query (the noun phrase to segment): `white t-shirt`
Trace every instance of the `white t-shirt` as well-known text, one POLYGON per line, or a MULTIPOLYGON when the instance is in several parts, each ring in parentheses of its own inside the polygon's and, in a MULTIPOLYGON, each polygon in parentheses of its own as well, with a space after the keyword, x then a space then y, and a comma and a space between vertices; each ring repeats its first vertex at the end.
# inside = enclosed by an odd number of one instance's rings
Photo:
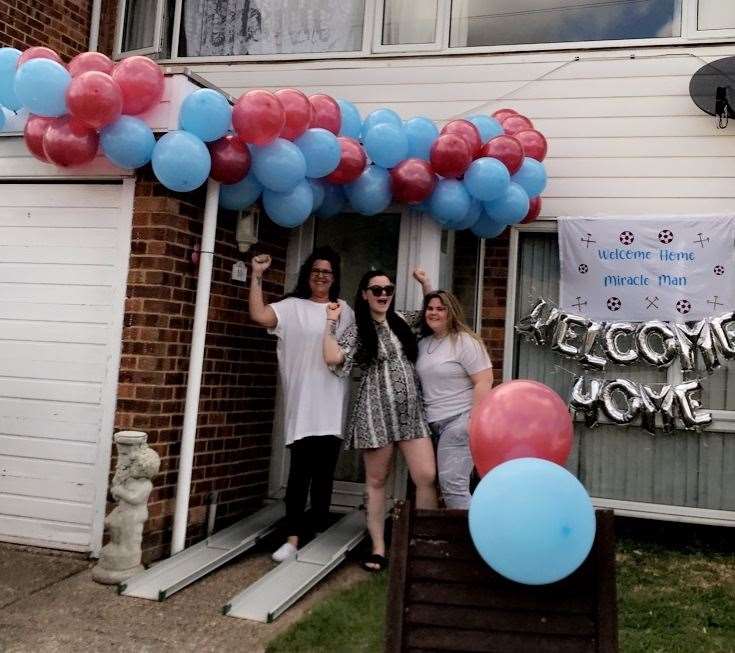
POLYGON ((474 386, 469 376, 493 367, 484 347, 467 333, 459 333, 455 341, 450 335, 438 341, 430 336, 421 339, 418 344, 419 352, 416 369, 421 382, 427 421, 431 423, 461 414, 472 408, 474 386))
MULTIPOLYGON (((342 436, 344 417, 345 398, 349 382, 348 378, 339 378, 330 371, 323 359, 323 340, 326 323, 326 304, 292 297, 270 304, 277 317, 277 326, 267 332, 278 336, 277 353, 283 393, 284 433, 286 446, 306 436, 331 435, 342 436)), ((343 300, 339 300, 342 310, 337 329, 337 338, 354 320, 354 312, 343 300)))

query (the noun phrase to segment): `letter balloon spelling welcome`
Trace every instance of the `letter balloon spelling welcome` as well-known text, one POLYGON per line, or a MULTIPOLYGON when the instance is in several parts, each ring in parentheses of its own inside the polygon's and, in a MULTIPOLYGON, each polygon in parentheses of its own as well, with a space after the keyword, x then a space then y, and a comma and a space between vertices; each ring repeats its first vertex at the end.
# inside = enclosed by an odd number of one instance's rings
POLYGON ((211 89, 196 90, 181 104, 178 129, 156 140, 144 121, 135 117, 157 106, 164 89, 163 70, 148 57, 134 56, 115 64, 106 56, 95 52, 81 53, 66 65, 56 52, 41 46, 23 51, 0 47, 0 130, 5 120, 4 110, 31 112, 23 135, 29 150, 39 160, 61 166, 76 166, 91 162, 100 148, 109 161, 122 168, 134 169, 152 162, 154 174, 164 186, 179 193, 196 189, 209 177, 221 184, 221 206, 241 211, 262 196, 265 213, 284 228, 298 226, 312 214, 327 218, 346 210, 369 216, 384 211, 395 200, 428 212, 444 229, 471 229, 478 237, 491 238, 501 234, 509 224, 534 221, 541 211, 540 194, 546 185, 545 158, 548 144, 529 119, 509 109, 449 121, 440 131, 432 120, 420 116, 404 120, 392 109, 378 108, 363 119, 353 103, 324 94, 308 96, 296 89, 246 91, 231 108, 223 95, 211 89))

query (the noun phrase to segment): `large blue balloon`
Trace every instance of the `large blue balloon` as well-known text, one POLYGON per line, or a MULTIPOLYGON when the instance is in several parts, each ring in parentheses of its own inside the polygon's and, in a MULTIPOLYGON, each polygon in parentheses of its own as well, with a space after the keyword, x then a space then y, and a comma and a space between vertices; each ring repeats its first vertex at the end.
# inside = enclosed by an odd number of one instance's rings
POLYGON ((22 107, 22 103, 17 96, 14 89, 15 76, 17 61, 22 52, 14 48, 4 47, 0 49, 0 105, 1 105, 15 112, 22 107))
POLYGON ((363 139, 371 128, 377 124, 386 123, 392 124, 398 127, 402 126, 403 122, 399 115, 393 110, 386 108, 382 108, 374 111, 369 114, 362 123, 361 136, 363 139))
POLYGON ((260 196, 263 191, 263 187, 251 172, 243 179, 239 182, 229 185, 221 185, 219 203, 220 207, 231 210, 242 210, 252 205, 260 196))
POLYGON ((342 185, 338 185, 323 183, 324 197, 320 207, 316 211, 316 215, 321 218, 331 218, 336 216, 344 210, 347 203, 342 185))
POLYGON ((483 213, 483 206, 478 200, 474 199, 471 202, 469 210, 461 220, 452 222, 449 228, 459 231, 472 228, 479 220, 483 213))
POLYGON ((294 143, 281 138, 277 139, 265 146, 255 146, 251 147, 252 155, 252 170, 258 180, 264 187, 277 192, 286 192, 292 190, 299 182, 303 181, 306 174, 306 161, 301 151, 294 143))
POLYGON ((507 229, 508 225, 504 222, 500 222, 489 216, 483 210, 479 218, 471 227, 471 231, 479 238, 491 239, 499 236, 507 229))
POLYGON ((511 181, 505 193, 501 197, 483 203, 486 213, 498 221, 508 224, 514 224, 523 220, 528 213, 529 207, 529 197, 523 188, 517 184, 511 181))
POLYGON ((143 166, 151 160, 152 153, 156 143, 153 133, 149 126, 141 120, 132 116, 123 115, 115 122, 102 129, 100 136, 100 145, 106 157, 114 164, 122 168, 133 169, 143 166))
POLYGON ((229 103, 222 94, 212 89, 205 88, 197 90, 185 98, 181 106, 179 117, 181 129, 189 132, 199 137, 203 142, 212 142, 224 136, 228 131, 230 126, 232 111, 229 103))
POLYGON ((303 180, 296 185, 291 191, 280 193, 267 189, 263 190, 263 206, 270 219, 280 226, 290 228, 302 224, 309 216, 313 209, 313 193, 309 181, 303 180))
POLYGON ((49 117, 57 117, 67 112, 65 96, 66 91, 71 82, 71 75, 62 65, 49 59, 33 59, 23 64, 16 72, 14 90, 20 102, 34 114, 49 117))
POLYGON ((337 102, 340 108, 341 116, 341 126, 339 131, 339 135, 359 139, 362 125, 362 118, 357 108, 353 103, 343 99, 338 99, 337 102))
POLYGON ((2 130, 5 124, 6 120, 5 114, 4 110, 2 106, 0 106, 0 131, 2 130))
POLYGON ((405 129, 409 145, 407 158, 420 158, 428 161, 431 147, 433 143, 439 135, 439 131, 434 122, 427 118, 423 117, 415 117, 405 121, 405 129))
POLYGON ((541 194, 546 186, 547 177, 544 165, 540 161, 527 157, 523 159, 521 167, 511 178, 512 181, 518 184, 525 190, 529 197, 535 197, 541 194))
POLYGON ((516 582, 533 585, 553 583, 573 573, 587 557, 593 544, 596 527, 594 510, 589 496, 582 484, 564 468, 549 461, 535 458, 520 458, 503 463, 485 475, 473 494, 469 511, 469 526, 472 539, 479 554, 496 572, 516 582))
POLYGON ((326 176, 336 169, 339 164, 341 156, 341 148, 336 136, 331 132, 322 128, 312 128, 306 130, 301 136, 293 141, 303 154, 306 165, 306 176, 313 178, 318 178, 326 176))
POLYGON ((485 143, 492 138, 499 135, 503 135, 504 131, 500 123, 495 118, 482 114, 478 114, 465 118, 470 122, 478 129, 482 142, 485 143))
POLYGON ((439 224, 448 228, 453 228, 453 224, 461 223, 471 208, 472 199, 461 181, 454 179, 440 179, 429 199, 429 212, 439 224))
POLYGON ((407 157, 408 149, 408 140, 404 128, 390 123, 380 123, 370 128, 365 135, 363 140, 366 153, 377 165, 386 168, 391 168, 407 157))
POLYGON ((478 200, 486 201, 494 199, 504 195, 510 182, 510 175, 505 165, 497 159, 489 157, 481 157, 472 162, 465 174, 463 181, 470 194, 478 200))
POLYGON ((374 165, 369 165, 355 181, 345 185, 345 193, 351 205, 356 212, 365 215, 374 215, 385 211, 391 203, 392 196, 390 174, 384 168, 374 165))
POLYGON ((326 182, 316 179, 307 179, 311 187, 313 195, 313 207, 312 211, 315 212, 322 206, 325 198, 325 190, 326 182))
POLYGON ((187 132, 178 130, 167 133, 156 143, 152 156, 152 166, 157 179, 167 188, 174 191, 183 192, 191 191, 201 186, 206 180, 209 175, 211 167, 211 159, 209 151, 202 141, 197 137, 187 132))

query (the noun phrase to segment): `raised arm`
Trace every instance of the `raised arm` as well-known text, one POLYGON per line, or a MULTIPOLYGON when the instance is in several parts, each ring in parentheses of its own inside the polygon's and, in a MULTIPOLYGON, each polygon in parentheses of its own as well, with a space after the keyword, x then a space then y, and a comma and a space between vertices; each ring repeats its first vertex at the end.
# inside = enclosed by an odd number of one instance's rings
POLYGON ((326 323, 323 342, 323 354, 326 365, 339 365, 343 363, 345 358, 344 353, 338 343, 336 337, 336 333, 337 325, 342 308, 339 303, 329 303, 326 308, 326 323))
POLYGON ((423 294, 425 295, 429 293, 433 290, 431 282, 425 270, 420 267, 416 267, 413 271, 413 276, 416 281, 421 285, 423 294))
POLYGON ((255 255, 251 262, 252 274, 249 295, 249 313, 252 320, 263 327, 269 328, 273 328, 277 326, 278 320, 275 312, 269 305, 264 303, 262 284, 263 274, 267 270, 271 263, 271 258, 268 254, 255 255))

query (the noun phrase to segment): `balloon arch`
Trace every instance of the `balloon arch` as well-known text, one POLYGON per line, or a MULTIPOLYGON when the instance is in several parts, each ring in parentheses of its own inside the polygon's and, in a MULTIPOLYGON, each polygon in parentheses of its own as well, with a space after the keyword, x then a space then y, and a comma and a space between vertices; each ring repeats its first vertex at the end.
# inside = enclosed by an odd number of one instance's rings
MULTIPOLYGON (((180 106, 179 128, 156 140, 147 123, 135 117, 160 102, 164 86, 164 71, 148 57, 134 56, 115 64, 101 52, 82 52, 65 65, 57 53, 47 47, 32 47, 24 51, 0 47, 0 105, 12 111, 29 110, 23 137, 30 152, 41 161, 68 168, 91 162, 100 148, 108 160, 123 169, 135 169, 150 163, 158 180, 171 191, 188 192, 200 187, 209 177, 220 183, 220 206, 234 210, 244 209, 262 196, 263 209, 273 222, 285 227, 297 227, 313 213, 327 219, 347 209, 368 216, 383 212, 395 200, 429 213, 444 229, 470 229, 481 238, 498 237, 509 224, 532 221, 539 215, 546 174, 543 164, 548 142, 526 117, 509 108, 449 121, 440 131, 432 120, 422 117, 403 119, 390 108, 377 109, 363 118, 353 103, 323 94, 308 96, 295 89, 247 91, 233 106, 216 90, 200 89, 188 96, 180 106)), ((0 107, 0 129, 5 119, 0 107)))

